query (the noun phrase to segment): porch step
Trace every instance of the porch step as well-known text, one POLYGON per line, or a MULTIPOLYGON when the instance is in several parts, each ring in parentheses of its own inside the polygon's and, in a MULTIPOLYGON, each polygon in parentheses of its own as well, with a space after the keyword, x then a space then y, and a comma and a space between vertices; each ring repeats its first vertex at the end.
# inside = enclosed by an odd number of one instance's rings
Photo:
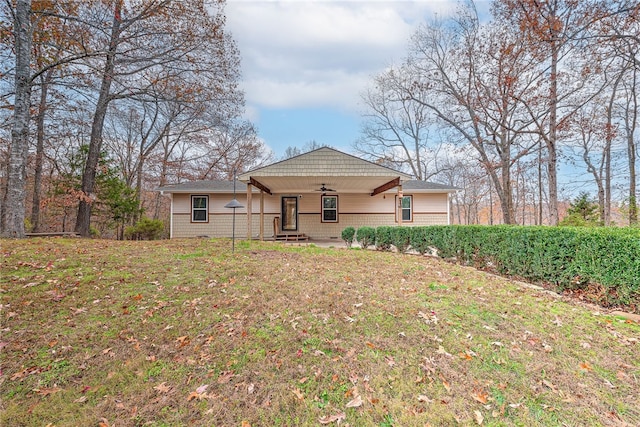
POLYGON ((309 237, 303 233, 288 233, 286 234, 276 234, 275 239, 277 241, 308 241, 309 237))

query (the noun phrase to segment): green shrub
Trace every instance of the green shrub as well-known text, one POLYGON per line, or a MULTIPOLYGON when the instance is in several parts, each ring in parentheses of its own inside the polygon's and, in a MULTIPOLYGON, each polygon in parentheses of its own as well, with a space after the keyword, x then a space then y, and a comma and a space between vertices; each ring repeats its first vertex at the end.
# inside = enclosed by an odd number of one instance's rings
POLYGON ((535 282, 554 284, 558 289, 577 288, 584 289, 591 287, 601 294, 597 302, 607 304, 626 304, 640 311, 640 230, 632 228, 537 227, 503 226, 430 226, 413 228, 411 235, 411 246, 421 253, 426 253, 430 247, 436 248, 438 256, 489 269, 504 274, 523 278, 535 282))
POLYGON ((431 232, 428 226, 418 226, 411 228, 410 243, 412 248, 418 252, 423 255, 430 252, 432 247, 431 238, 430 240, 431 232))
POLYGON ((352 245, 354 239, 355 233, 355 228, 350 226, 344 229, 341 234, 342 239, 344 240, 349 249, 352 245))
POLYGON ((375 244, 375 229, 372 227, 365 226, 361 227, 357 230, 356 237, 361 247, 365 249, 369 246, 375 244))
POLYGON ((402 253, 407 252, 410 246, 410 239, 411 231, 410 227, 405 227, 402 226, 398 227, 393 227, 391 233, 392 243, 398 251, 402 253))
POLYGON ((98 238, 101 236, 101 232, 94 226, 90 226, 90 228, 89 232, 91 237, 94 238, 98 238))
POLYGON ((135 226, 130 226, 125 229, 125 238, 131 240, 155 240, 159 238, 164 230, 164 223, 160 220, 154 220, 147 218, 143 218, 137 222, 135 226))
POLYGON ((381 226, 376 228, 375 233, 375 241, 376 249, 383 251, 388 251, 391 249, 392 241, 392 227, 388 226, 381 226))

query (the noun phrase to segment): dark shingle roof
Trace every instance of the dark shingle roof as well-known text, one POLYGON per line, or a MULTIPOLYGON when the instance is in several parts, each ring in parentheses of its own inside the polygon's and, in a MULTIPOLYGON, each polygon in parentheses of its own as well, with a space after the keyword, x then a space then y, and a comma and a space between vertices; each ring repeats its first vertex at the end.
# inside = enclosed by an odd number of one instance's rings
POLYGON ((456 187, 427 181, 411 180, 403 182, 403 190, 428 190, 435 191, 439 190, 446 191, 456 191, 461 189, 456 187))
MULTIPOLYGON (((163 191, 169 193, 233 193, 233 182, 224 180, 203 180, 165 186, 157 188, 156 191, 163 191)), ((407 191, 444 192, 453 192, 461 189, 455 187, 426 181, 410 180, 403 183, 403 190, 407 191)), ((236 180, 236 192, 241 193, 246 191, 246 184, 236 180)), ((253 192, 260 191, 254 187, 253 192)))
MULTIPOLYGON (((204 180, 202 181, 196 181, 164 186, 157 188, 156 191, 162 191, 170 193, 177 193, 212 192, 229 193, 233 192, 233 182, 224 180, 204 180)), ((246 192, 246 186, 243 182, 236 181, 236 192, 246 192)))

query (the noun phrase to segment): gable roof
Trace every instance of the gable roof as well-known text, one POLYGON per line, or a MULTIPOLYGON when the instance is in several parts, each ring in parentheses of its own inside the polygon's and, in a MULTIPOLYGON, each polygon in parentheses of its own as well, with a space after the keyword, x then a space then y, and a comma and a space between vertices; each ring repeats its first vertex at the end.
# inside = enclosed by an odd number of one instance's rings
POLYGON ((296 193, 313 191, 325 186, 340 192, 363 193, 370 193, 380 187, 395 181, 399 183, 411 179, 410 175, 374 163, 328 147, 323 147, 297 156, 243 173, 238 176, 240 180, 246 183, 253 181, 254 184, 279 193, 296 193))
MULTIPOLYGON (((374 163, 328 147, 322 148, 240 174, 236 183, 236 193, 246 192, 246 184, 252 181, 277 193, 307 193, 318 190, 323 186, 342 193, 371 193, 377 189, 377 193, 390 190, 401 183, 404 190, 417 193, 442 192, 453 193, 459 188, 429 182, 412 180, 410 175, 374 163)), ((158 191, 170 193, 231 193, 233 189, 233 181, 210 180, 208 181, 197 181, 159 187, 158 191)), ((260 192, 254 184, 251 192, 260 192)))
POLYGON ((412 179, 410 175, 388 168, 329 147, 321 147, 321 148, 281 161, 240 174, 238 178, 246 183, 251 177, 298 176, 302 177, 345 176, 361 177, 366 176, 395 177, 399 176, 404 180, 412 179))

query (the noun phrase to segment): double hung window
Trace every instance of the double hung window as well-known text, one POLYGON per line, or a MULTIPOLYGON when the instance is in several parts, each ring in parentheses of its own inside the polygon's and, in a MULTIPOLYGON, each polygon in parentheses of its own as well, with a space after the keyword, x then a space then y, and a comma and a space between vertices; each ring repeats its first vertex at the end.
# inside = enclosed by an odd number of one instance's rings
POLYGON ((338 222, 338 196, 334 195, 322 195, 322 222, 338 222))
POLYGON ((410 222, 413 220, 412 215, 413 201, 412 196, 403 196, 401 200, 401 206, 400 204, 401 209, 402 221, 405 222, 410 222))
POLYGON ((192 214, 191 218, 192 222, 208 222, 208 196, 194 196, 191 196, 192 214))

